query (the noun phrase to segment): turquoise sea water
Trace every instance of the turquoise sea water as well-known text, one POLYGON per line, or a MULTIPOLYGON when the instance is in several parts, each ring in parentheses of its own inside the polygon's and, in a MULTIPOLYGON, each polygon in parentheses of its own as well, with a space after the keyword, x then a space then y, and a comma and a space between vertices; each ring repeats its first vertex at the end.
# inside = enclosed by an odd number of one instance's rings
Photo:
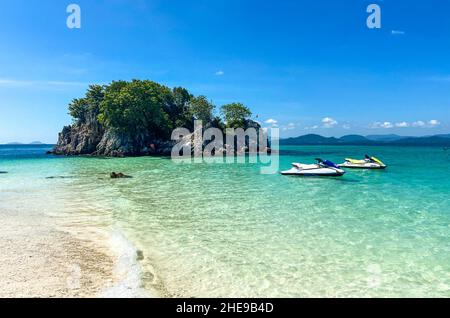
MULTIPOLYGON (((44 155, 46 146, 22 147, 0 146, 0 170, 8 173, 0 173, 0 211, 12 204, 18 193, 36 193, 49 201, 47 213, 61 219, 70 218, 73 226, 100 226, 122 232, 132 244, 144 252, 142 283, 146 288, 158 290, 163 296, 212 297, 405 297, 409 296, 428 297, 435 296, 450 297, 450 152, 440 148, 348 147, 317 146, 281 148, 280 170, 289 169, 291 162, 311 162, 317 156, 340 163, 344 157, 361 157, 367 154, 377 156, 390 166, 386 171, 350 171, 342 178, 303 178, 261 174, 259 164, 213 164, 179 165, 166 158, 137 158, 113 159, 52 157, 44 155), (123 172, 134 177, 130 179, 113 180, 108 177, 111 171, 123 172)), ((36 196, 26 195, 20 204, 33 206, 36 196)))

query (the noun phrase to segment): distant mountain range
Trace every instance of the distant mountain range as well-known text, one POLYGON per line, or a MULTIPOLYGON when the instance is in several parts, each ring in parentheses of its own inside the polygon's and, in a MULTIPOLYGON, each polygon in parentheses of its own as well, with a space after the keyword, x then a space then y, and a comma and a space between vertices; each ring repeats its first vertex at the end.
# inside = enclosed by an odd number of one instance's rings
MULTIPOLYGON (((402 136, 393 134, 385 135, 371 135, 365 136, 353 134, 354 135, 347 135, 339 138, 333 137, 325 137, 315 134, 309 134, 301 136, 285 139, 280 139, 280 144, 283 145, 387 145, 410 146, 439 146, 450 147, 450 134, 444 134, 420 137, 402 136)), ((5 145, 46 145, 39 141, 34 141, 29 143, 11 142, 5 145)))
POLYGON ((45 144, 39 141, 33 141, 33 142, 26 144, 28 143, 12 142, 5 144, 7 145, 43 145, 45 144))
POLYGON ((339 138, 331 137, 325 137, 314 134, 309 134, 293 138, 283 139, 279 140, 281 145, 383 145, 406 146, 439 146, 450 147, 450 134, 446 134, 420 137, 410 137, 395 135, 371 135, 367 136, 355 135, 347 135, 339 138))
POLYGON ((375 141, 383 141, 387 142, 400 140, 403 139, 409 138, 411 137, 397 135, 395 134, 390 134, 386 135, 369 135, 364 138, 375 141))

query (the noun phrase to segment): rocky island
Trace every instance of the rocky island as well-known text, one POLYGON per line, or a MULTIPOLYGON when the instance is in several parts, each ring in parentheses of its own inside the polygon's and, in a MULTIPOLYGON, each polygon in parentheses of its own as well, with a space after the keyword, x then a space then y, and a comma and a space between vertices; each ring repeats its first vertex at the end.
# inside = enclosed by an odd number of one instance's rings
POLYGON ((227 128, 261 128, 258 123, 250 119, 252 113, 247 107, 239 103, 226 104, 220 108, 220 115, 216 115, 216 107, 204 96, 196 97, 183 88, 177 87, 172 89, 149 80, 133 80, 131 81, 114 81, 108 85, 91 85, 83 98, 74 99, 69 105, 69 113, 73 119, 72 125, 64 127, 52 152, 57 155, 84 155, 117 157, 159 155, 170 155, 172 148, 177 141, 171 140, 171 133, 176 128, 181 127, 194 131, 194 120, 202 120, 204 128, 215 127, 223 131, 227 128))

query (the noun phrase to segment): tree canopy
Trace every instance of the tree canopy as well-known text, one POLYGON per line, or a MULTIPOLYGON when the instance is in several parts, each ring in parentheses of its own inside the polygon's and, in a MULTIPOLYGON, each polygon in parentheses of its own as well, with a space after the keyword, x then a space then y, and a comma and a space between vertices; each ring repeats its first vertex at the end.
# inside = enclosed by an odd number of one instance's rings
POLYGON ((102 124, 108 127, 114 128, 122 132, 137 133, 150 131, 156 135, 161 136, 169 134, 172 127, 169 114, 166 111, 171 101, 172 94, 171 90, 166 87, 151 81, 143 81, 133 80, 132 82, 124 83, 114 83, 106 88, 105 95, 103 100, 100 105, 100 110, 99 119, 102 124))
POLYGON ((244 126, 245 122, 252 114, 249 108, 239 103, 228 104, 221 107, 222 118, 216 115, 216 106, 204 96, 193 96, 186 88, 178 87, 171 89, 165 86, 149 80, 133 80, 131 81, 114 81, 108 85, 91 85, 83 98, 73 99, 69 105, 69 114, 77 121, 82 123, 91 120, 96 120, 107 128, 115 129, 121 132, 131 134, 150 133, 156 136, 168 138, 174 128, 181 127, 192 129, 194 120, 202 120, 205 127, 211 126, 223 129, 225 126, 223 120, 225 120, 227 127, 236 128, 244 126))
POLYGON ((252 113, 249 108, 244 105, 240 103, 231 103, 221 107, 221 111, 223 115, 226 122, 226 126, 229 128, 243 128, 245 125, 245 120, 251 117, 252 113))
POLYGON ((104 98, 104 93, 105 87, 100 85, 90 85, 86 93, 84 98, 73 99, 69 105, 69 113, 74 119, 79 121, 84 122, 89 119, 95 120, 95 117, 99 114, 100 104, 104 98))
POLYGON ((213 120, 215 107, 205 96, 198 96, 200 97, 195 97, 191 99, 189 103, 188 108, 189 115, 193 117, 194 119, 203 121, 205 123, 209 123, 213 120))

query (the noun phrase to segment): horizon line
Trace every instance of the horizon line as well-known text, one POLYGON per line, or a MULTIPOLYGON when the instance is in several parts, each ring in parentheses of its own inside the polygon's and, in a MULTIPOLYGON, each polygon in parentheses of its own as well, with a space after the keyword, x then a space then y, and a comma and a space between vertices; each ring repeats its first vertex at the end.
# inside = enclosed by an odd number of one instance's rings
MULTIPOLYGON (((285 137, 277 139, 279 140, 283 140, 302 137, 307 136, 313 135, 318 136, 325 138, 334 138, 339 139, 348 136, 360 136, 366 138, 370 136, 394 136, 404 138, 418 138, 435 137, 439 137, 443 135, 450 135, 450 132, 429 135, 431 134, 414 136, 410 135, 386 134, 367 134, 369 135, 363 134, 353 133, 347 134, 340 136, 325 136, 320 134, 314 133, 309 133, 291 137, 285 137)), ((11 146, 18 145, 56 145, 58 142, 49 142, 51 143, 38 141, 28 142, 20 142, 14 141, 12 142, 0 142, 0 145, 4 146, 7 145, 11 146)))

